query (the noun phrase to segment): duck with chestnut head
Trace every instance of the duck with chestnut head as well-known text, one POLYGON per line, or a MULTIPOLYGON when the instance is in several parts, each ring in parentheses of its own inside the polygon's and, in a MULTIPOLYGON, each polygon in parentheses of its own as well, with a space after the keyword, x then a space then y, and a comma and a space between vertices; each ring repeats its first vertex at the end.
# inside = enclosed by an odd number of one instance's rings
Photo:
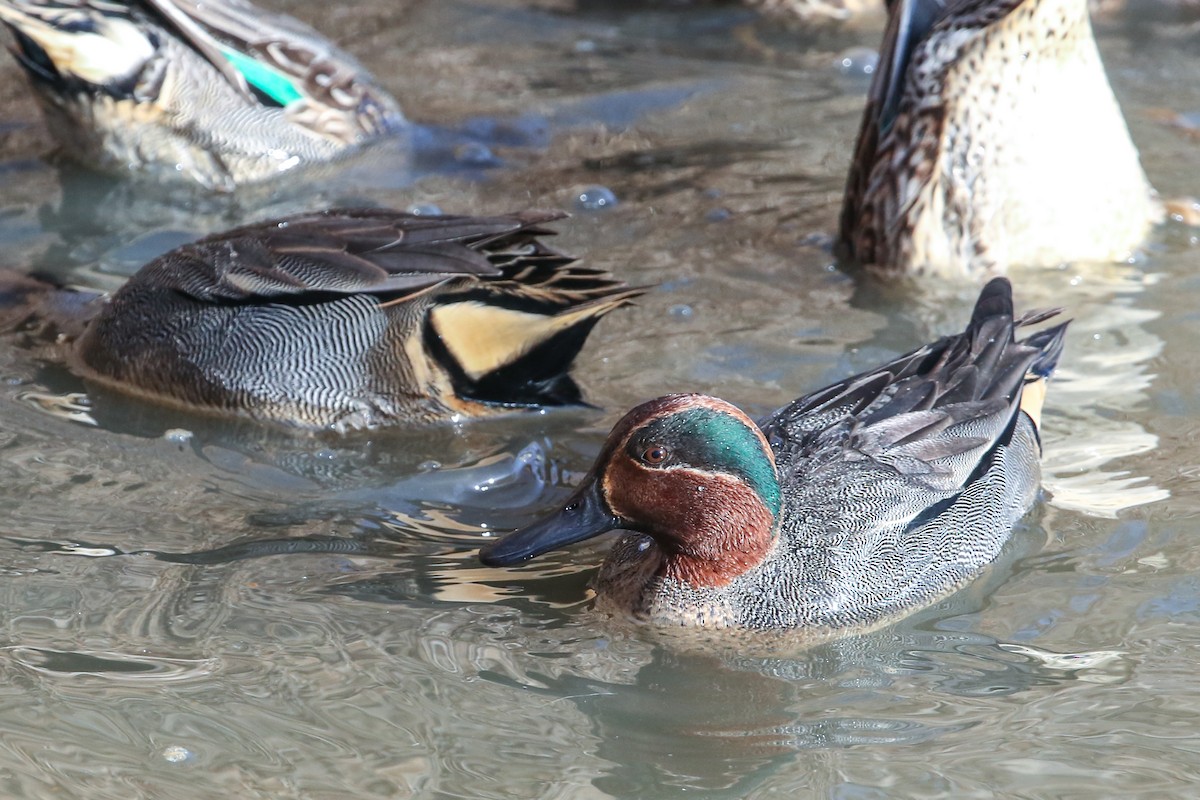
POLYGON ((1001 277, 985 286, 967 329, 797 400, 757 423, 726 401, 698 394, 667 395, 633 409, 614 427, 594 467, 562 510, 490 545, 480 553, 484 564, 506 567, 616 528, 627 531, 607 557, 595 581, 598 607, 662 626, 846 632, 887 622, 930 603, 972 579, 1001 552, 1019 518, 1030 509, 1039 491, 1040 413, 1045 384, 1061 353, 1066 322, 1016 341, 1015 329, 1044 320, 1058 312, 1034 312, 1014 319, 1010 284, 1001 277))

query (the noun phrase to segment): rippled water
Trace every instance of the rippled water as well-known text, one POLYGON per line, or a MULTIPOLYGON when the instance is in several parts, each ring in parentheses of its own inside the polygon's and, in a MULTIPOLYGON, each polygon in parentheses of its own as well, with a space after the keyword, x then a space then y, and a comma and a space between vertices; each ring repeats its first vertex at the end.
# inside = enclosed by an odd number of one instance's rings
MULTIPOLYGON (((1137 263, 1014 274, 1021 305, 1065 305, 1076 321, 1046 415, 1047 499, 1023 522, 1009 556, 983 579, 938 606, 885 630, 794 653, 669 641, 591 615, 585 585, 606 544, 588 545, 516 571, 484 569, 473 552, 489 533, 521 525, 566 496, 621 410, 664 391, 707 390, 757 413, 963 324, 971 288, 863 291, 830 267, 826 249, 867 79, 855 73, 878 28, 839 33, 786 30, 730 5, 646 10, 635 3, 493 2, 290 2, 281 6, 347 43, 422 124, 411 157, 385 151, 332 177, 224 201, 156 197, 43 159, 45 131, 10 59, 0 65, 0 238, 5 266, 53 272, 80 284, 110 288, 151 256, 200 233, 316 204, 370 202, 478 213, 548 205, 574 210, 559 244, 655 292, 599 325, 577 368, 596 410, 555 411, 464 427, 322 439, 195 419, 96 396, 88 413, 96 425, 48 413, 46 400, 84 387, 6 344, 0 358, 0 796, 96 798, 227 797, 1007 797, 1187 796, 1200 778, 1200 687, 1194 677, 1200 605, 1195 534, 1200 355, 1200 256, 1194 228, 1165 225, 1137 263)), ((1183 29, 1104 25, 1100 44, 1152 179, 1166 197, 1200 192, 1200 144, 1157 120, 1200 110, 1200 39, 1183 29)))

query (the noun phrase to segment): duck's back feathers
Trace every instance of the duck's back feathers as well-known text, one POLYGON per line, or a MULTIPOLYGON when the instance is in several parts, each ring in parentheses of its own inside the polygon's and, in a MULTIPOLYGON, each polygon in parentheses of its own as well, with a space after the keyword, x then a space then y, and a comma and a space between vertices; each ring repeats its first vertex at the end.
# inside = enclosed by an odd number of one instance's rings
POLYGON ((1013 336, 1018 327, 1044 321, 1058 311, 1036 312, 1014 320, 1010 283, 1004 279, 994 279, 983 290, 966 331, 919 348, 874 370, 847 379, 817 393, 800 398, 759 423, 777 451, 777 461, 809 470, 865 463, 926 475, 941 472, 938 463, 994 444, 1008 427, 1020 404, 1022 388, 1029 377, 1043 378, 1053 370, 1061 350, 1066 323, 1037 333, 1018 343, 1013 336))
POLYGON ((294 107, 290 113, 294 120, 327 137, 350 145, 368 135, 380 135, 395 129, 402 119, 393 99, 374 84, 360 64, 315 31, 287 15, 272 13, 238 0, 198 2, 194 0, 145 0, 145 5, 156 13, 158 18, 226 77, 249 101, 282 108, 298 102, 305 108, 294 107))
POLYGON ((174 250, 147 266, 134 280, 183 293, 204 302, 302 302, 308 295, 372 293, 392 303, 457 277, 499 278, 519 260, 548 260, 558 269, 574 261, 537 240, 548 232, 541 224, 566 216, 559 212, 526 212, 505 217, 414 216, 381 209, 336 209, 263 224, 253 224, 226 231, 174 250))

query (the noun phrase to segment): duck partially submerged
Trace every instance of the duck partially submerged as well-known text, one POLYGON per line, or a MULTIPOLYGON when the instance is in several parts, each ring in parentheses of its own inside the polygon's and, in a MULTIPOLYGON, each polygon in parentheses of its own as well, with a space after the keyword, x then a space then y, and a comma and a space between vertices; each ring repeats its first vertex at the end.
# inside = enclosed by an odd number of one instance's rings
POLYGON ((889 20, 847 182, 837 250, 842 261, 885 276, 910 274, 975 275, 1003 272, 1011 265, 1054 266, 1073 261, 1120 261, 1129 257, 1164 213, 1144 172, 1100 60, 1084 0, 896 0, 889 4, 889 20))
POLYGON ((734 406, 713 397, 691 394, 664 396, 633 409, 614 428, 592 470, 561 511, 499 540, 480 551, 484 564, 504 567, 613 529, 632 531, 616 542, 595 580, 598 607, 662 626, 772 630, 799 629, 818 634, 866 629, 924 606, 969 581, 1000 553, 1016 521, 1031 508, 1039 489, 1039 420, 1045 384, 1061 352, 1066 322, 1016 341, 1014 331, 1058 312, 1036 312, 1014 319, 1010 283, 997 277, 983 289, 967 329, 795 401, 756 424, 734 406))
POLYGON ((566 216, 560 212, 527 212, 495 217, 416 216, 388 210, 356 209, 308 214, 237 228, 176 249, 147 264, 106 302, 62 302, 61 291, 48 302, 24 279, 14 280, 8 309, 0 299, 0 323, 7 317, 10 327, 30 327, 48 318, 71 339, 66 363, 87 380, 116 391, 174 407, 337 431, 495 415, 516 407, 569 405, 581 402, 580 391, 568 371, 596 321, 642 293, 549 247, 539 238, 552 233, 544 224, 566 216), (62 324, 62 308, 83 310, 91 319, 62 324))
POLYGON ((876 0, 745 0, 746 4, 767 13, 808 23, 831 22, 845 22, 876 11, 882 5, 876 0))
POLYGON ((48 127, 68 156, 93 168, 166 180, 189 180, 219 192, 268 179, 298 167, 330 161, 368 142, 402 132, 407 125, 398 105, 353 58, 292 17, 262 10, 242 0, 139 0, 131 3, 106 0, 7 0, 0 4, 0 18, 15 36, 14 55, 27 74, 44 111, 48 127))

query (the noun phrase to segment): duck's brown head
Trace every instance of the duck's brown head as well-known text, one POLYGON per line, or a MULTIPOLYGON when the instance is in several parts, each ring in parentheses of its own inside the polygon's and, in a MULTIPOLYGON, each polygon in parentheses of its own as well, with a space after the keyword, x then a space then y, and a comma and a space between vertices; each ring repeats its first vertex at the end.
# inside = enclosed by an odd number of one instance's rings
POLYGON ((650 535, 662 552, 662 573, 695 587, 725 585, 763 560, 777 531, 782 499, 772 451, 760 429, 739 409, 719 399, 696 393, 660 397, 631 410, 614 428, 593 468, 562 510, 508 536, 480 551, 483 562, 494 567, 511 565, 616 528, 650 535))

